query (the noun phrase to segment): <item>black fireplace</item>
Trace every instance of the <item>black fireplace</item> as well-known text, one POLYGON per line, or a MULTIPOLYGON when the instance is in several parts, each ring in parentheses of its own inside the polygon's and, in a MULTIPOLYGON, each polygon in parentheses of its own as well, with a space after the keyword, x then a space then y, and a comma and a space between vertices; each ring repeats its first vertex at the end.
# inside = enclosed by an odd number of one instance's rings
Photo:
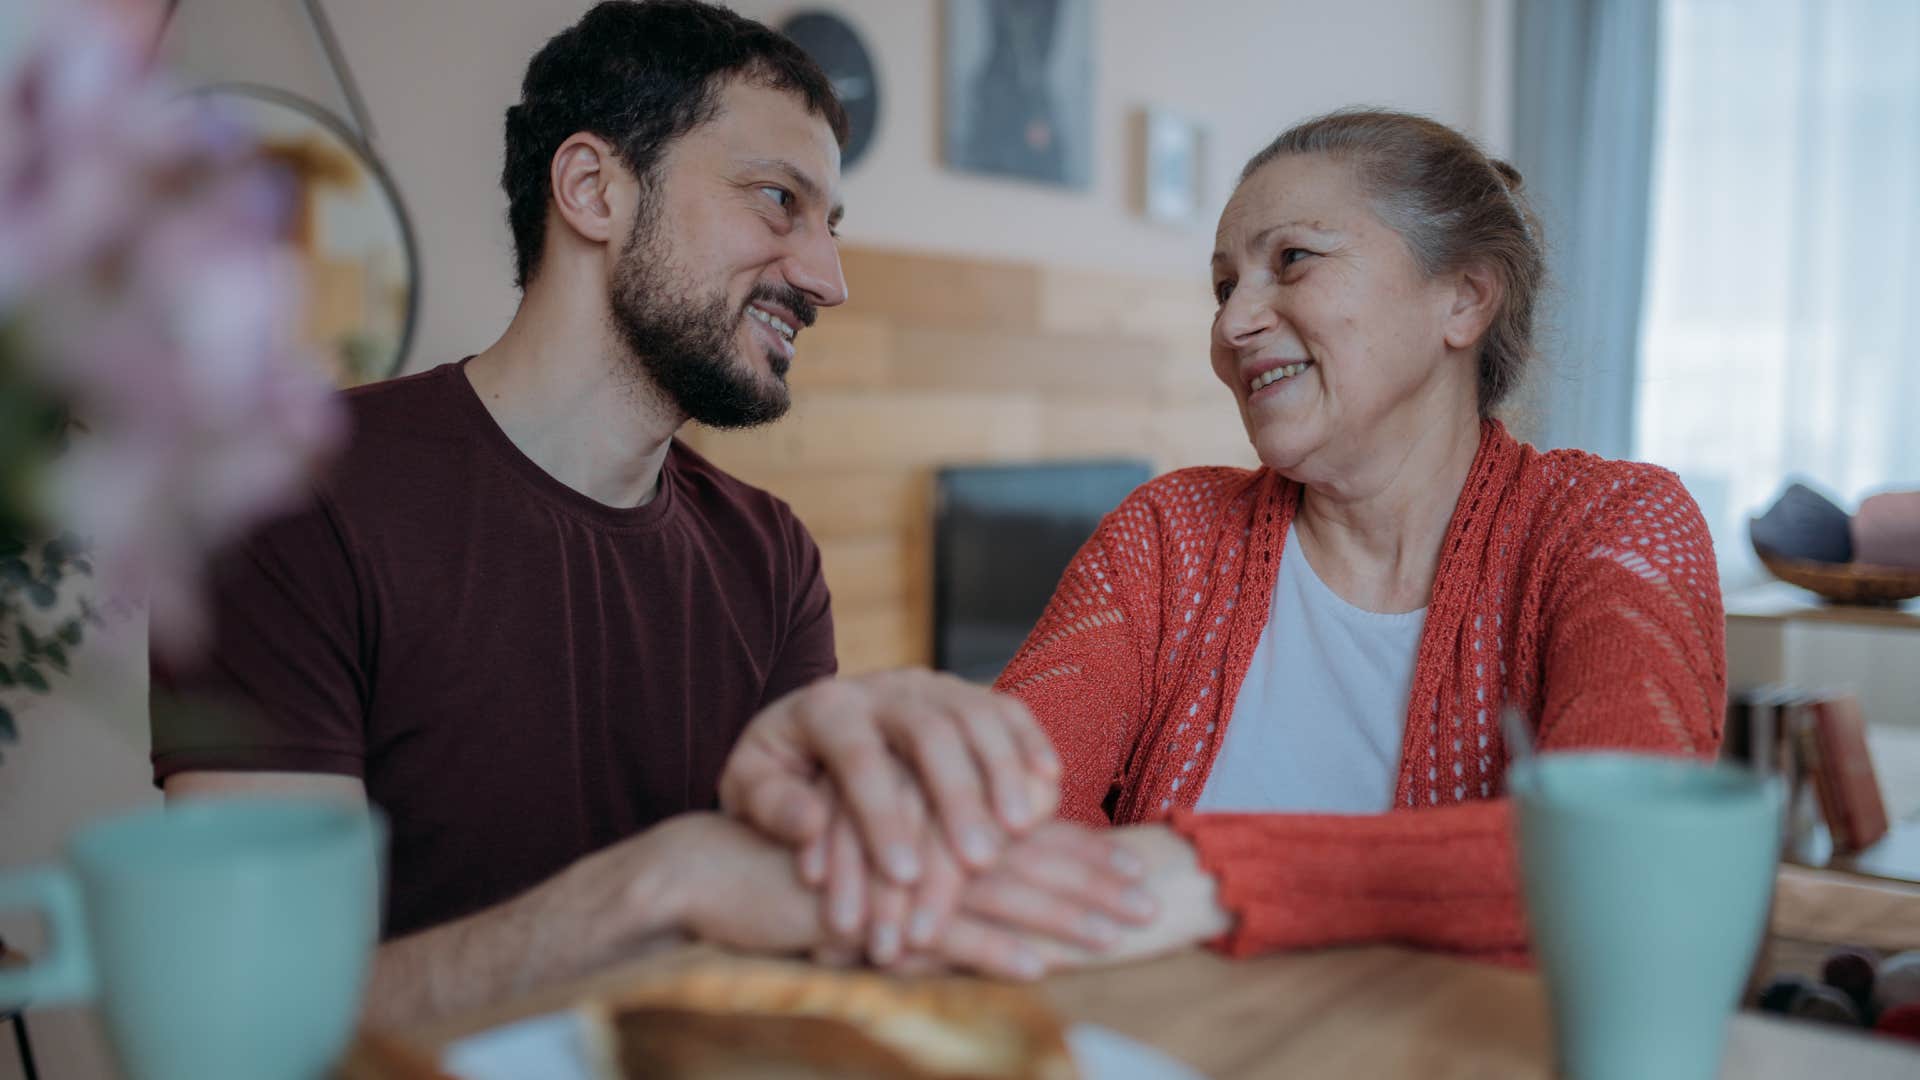
POLYGON ((936 667, 972 680, 990 683, 1012 657, 1042 613, 1069 561, 1109 511, 1153 474, 1149 463, 1135 459, 943 468, 936 476, 933 580, 934 653, 936 667))

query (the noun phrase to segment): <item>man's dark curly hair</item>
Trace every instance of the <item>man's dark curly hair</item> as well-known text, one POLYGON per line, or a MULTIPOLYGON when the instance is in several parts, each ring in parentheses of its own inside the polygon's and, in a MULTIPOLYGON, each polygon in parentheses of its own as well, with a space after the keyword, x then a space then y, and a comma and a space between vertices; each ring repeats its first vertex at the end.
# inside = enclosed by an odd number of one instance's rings
POLYGON ((538 270, 544 242, 552 158, 564 140, 583 130, 606 140, 644 184, 652 179, 662 154, 672 142, 717 116, 721 91, 729 77, 742 77, 797 96, 811 113, 825 120, 843 146, 847 138, 847 116, 822 69, 790 39, 758 22, 698 0, 606 0, 588 11, 577 24, 555 36, 531 59, 522 84, 521 101, 506 111, 503 186, 509 201, 508 218, 515 246, 516 284, 523 289, 538 270))

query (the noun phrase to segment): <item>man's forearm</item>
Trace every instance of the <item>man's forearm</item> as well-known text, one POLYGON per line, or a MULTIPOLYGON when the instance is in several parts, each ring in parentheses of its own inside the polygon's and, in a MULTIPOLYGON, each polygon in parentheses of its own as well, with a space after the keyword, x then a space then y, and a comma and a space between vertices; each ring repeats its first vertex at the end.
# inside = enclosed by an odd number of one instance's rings
POLYGON ((375 955, 363 1010, 365 1023, 377 1028, 424 1022, 505 999, 534 987, 574 977, 678 937, 683 916, 671 887, 675 876, 665 864, 673 847, 666 836, 673 828, 671 821, 620 844, 585 857, 545 883, 509 901, 470 916, 384 944, 375 955))

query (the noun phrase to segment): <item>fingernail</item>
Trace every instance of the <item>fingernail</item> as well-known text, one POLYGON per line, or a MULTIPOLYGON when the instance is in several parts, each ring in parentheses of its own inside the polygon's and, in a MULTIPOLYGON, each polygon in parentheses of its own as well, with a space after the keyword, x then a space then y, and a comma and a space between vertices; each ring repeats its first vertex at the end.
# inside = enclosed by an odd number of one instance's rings
POLYGON ((1121 894, 1121 904, 1131 914, 1140 918, 1150 918, 1155 914, 1157 906, 1152 896, 1143 889, 1131 888, 1121 894))
POLYGON ((801 873, 803 880, 810 884, 817 884, 825 875, 825 852, 822 846, 816 844, 810 846, 801 853, 801 873))
POLYGON ((1023 828, 1030 824, 1035 810, 1025 791, 1015 788, 1003 794, 1001 811, 1008 824, 1014 828, 1023 828))
POLYGON ((1085 917, 1082 924, 1083 931, 1088 938, 1096 942, 1102 947, 1110 946, 1118 939, 1119 929, 1115 923, 1101 915, 1092 914, 1085 917))
POLYGON ((843 934, 850 934, 858 928, 860 912, 858 894, 849 893, 835 898, 832 915, 836 929, 843 934))
POLYGON ((874 928, 872 936, 872 958, 875 963, 883 965, 891 963, 898 955, 900 948, 900 929, 891 923, 884 923, 874 928))
POLYGON ((1043 966, 1038 955, 1024 947, 1017 950, 1011 959, 1010 967, 1016 977, 1027 979, 1038 979, 1043 973, 1043 966))
POLYGON ((931 909, 921 909, 914 912, 910 918, 907 931, 908 940, 918 948, 931 944, 937 930, 936 915, 931 909))
POLYGON ((1110 857, 1110 865, 1118 872, 1128 877, 1139 878, 1145 874, 1145 866, 1143 860, 1132 852, 1122 848, 1117 847, 1112 850, 1110 857))
POLYGON ((991 834, 982 826, 972 826, 964 832, 962 840, 963 853, 969 861, 978 866, 984 866, 992 861, 995 854, 994 844, 991 834))
POLYGON ((920 868, 917 854, 910 845, 903 843, 894 843, 888 847, 886 856, 888 873, 898 884, 911 884, 919 878, 920 868))

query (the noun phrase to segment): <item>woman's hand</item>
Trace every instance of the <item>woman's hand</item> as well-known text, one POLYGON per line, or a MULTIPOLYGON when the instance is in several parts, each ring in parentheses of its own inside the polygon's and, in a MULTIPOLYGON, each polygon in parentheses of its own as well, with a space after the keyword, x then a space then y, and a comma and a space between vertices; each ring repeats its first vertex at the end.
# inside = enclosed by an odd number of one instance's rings
POLYGON ((1117 831, 1099 831, 1065 821, 1052 821, 1012 845, 996 865, 967 879, 956 911, 935 940, 922 945, 914 957, 1003 977, 1031 979, 1064 966, 1124 959, 1116 952, 1160 922, 1161 908, 1151 891, 1148 866, 1117 831))
POLYGON ((1201 868, 1192 845, 1166 825, 1146 825, 1096 832, 1065 823, 1056 823, 1017 844, 1000 864, 970 880, 955 917, 936 947, 910 961, 923 964, 929 956, 947 963, 1001 975, 1030 978, 1055 971, 1141 959, 1201 944, 1231 930, 1233 918, 1219 903, 1216 881, 1201 868), (1053 826, 1103 839, 1135 860, 1144 873, 1132 887, 1115 891, 1112 880, 1093 875, 1074 881, 1062 880, 1067 866, 1089 867, 1086 860, 1063 864, 1054 854, 1058 842, 1076 843, 1053 826), (1124 912, 1098 946, 1069 930, 1088 926, 1053 902, 1063 897, 1092 901, 1098 895, 1099 910, 1112 916, 1124 912), (1046 879, 1046 899, 1031 893, 1037 875, 1046 879), (1139 905, 1142 893, 1151 907, 1139 905))
POLYGON ((866 867, 854 829, 845 813, 836 813, 822 855, 801 858, 801 879, 822 889, 827 945, 818 956, 827 962, 852 963, 863 954, 874 965, 891 966, 911 955, 918 969, 938 955, 947 964, 1013 978, 1037 974, 1041 961, 1026 940, 1054 940, 1076 948, 1098 951, 1117 939, 1121 926, 1143 924, 1154 915, 1151 899, 1137 886, 1145 865, 1106 833, 1059 821, 1048 822, 1006 847, 987 877, 960 862, 942 830, 928 820, 908 770, 899 765, 895 775, 908 829, 917 829, 923 874, 913 886, 899 886, 866 867), (976 905, 993 920, 976 919, 956 930, 952 914, 971 889, 976 905))

